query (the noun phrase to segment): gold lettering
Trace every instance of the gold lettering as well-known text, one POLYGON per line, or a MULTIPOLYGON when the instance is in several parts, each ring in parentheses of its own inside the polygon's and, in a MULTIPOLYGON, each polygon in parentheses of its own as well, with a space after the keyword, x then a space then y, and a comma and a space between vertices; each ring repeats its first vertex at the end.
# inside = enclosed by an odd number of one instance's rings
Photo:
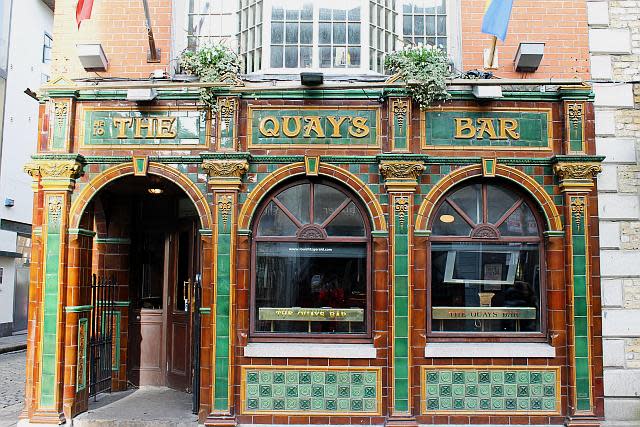
POLYGON ((479 126, 477 130, 477 139, 483 139, 486 132, 489 136, 490 140, 498 139, 492 119, 488 118, 478 118, 477 123, 479 126))
POLYGON ((134 138, 138 139, 143 138, 153 138, 154 132, 154 122, 157 120, 153 118, 147 119, 148 118, 135 117, 135 127, 134 138), (146 137, 142 137, 142 129, 146 129, 147 131, 146 137))
POLYGON ((459 139, 472 139, 475 135, 475 128, 472 123, 472 118, 455 118, 455 134, 454 138, 459 139))
POLYGON ((325 134, 323 129, 321 125, 320 118, 319 116, 310 116, 304 118, 304 121, 308 123, 304 127, 304 132, 303 137, 308 139, 311 135, 311 131, 315 132, 318 138, 325 138, 325 134))
POLYGON ((157 138, 175 138, 177 134, 177 130, 173 127, 176 121, 176 117, 169 117, 167 118, 162 118, 158 119, 158 127, 157 138))
POLYGON ((284 135, 291 138, 296 136, 300 133, 301 129, 301 116, 282 116, 282 130, 284 135), (292 118, 296 127, 292 131, 290 128, 289 123, 292 118))
POLYGON ((127 128, 131 128, 133 122, 133 118, 128 118, 115 117, 113 120, 113 125, 118 131, 117 138, 122 139, 127 138, 126 131, 127 128))
POLYGON ((499 118, 499 127, 500 139, 506 139, 509 137, 515 140, 520 139, 520 135, 517 130, 519 126, 519 121, 515 119, 503 118, 499 118))
POLYGON ((261 134, 267 137, 275 137, 279 136, 280 127, 278 122, 274 116, 268 116, 263 118, 260 122, 259 126, 259 130, 261 134), (267 128, 267 123, 272 123, 272 127, 267 128))
POLYGON ((363 138, 369 135, 370 129, 366 123, 367 119, 363 117, 352 117, 351 120, 352 126, 349 127, 348 131, 350 135, 356 138, 363 138))
POLYGON ((348 117, 339 117, 337 120, 335 116, 327 116, 327 119, 332 126, 333 127, 333 131, 331 135, 332 138, 339 138, 341 137, 340 128, 342 124, 347 118, 348 117))

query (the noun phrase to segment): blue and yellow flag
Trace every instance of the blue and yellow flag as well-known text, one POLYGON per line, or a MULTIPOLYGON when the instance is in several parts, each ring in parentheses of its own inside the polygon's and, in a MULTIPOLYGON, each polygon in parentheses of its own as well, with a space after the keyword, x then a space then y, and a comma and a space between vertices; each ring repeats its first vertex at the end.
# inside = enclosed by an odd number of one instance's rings
POLYGON ((482 23, 482 33, 490 34, 495 36, 502 41, 504 41, 506 37, 508 25, 513 4, 513 0, 487 0, 486 2, 485 11, 482 23))

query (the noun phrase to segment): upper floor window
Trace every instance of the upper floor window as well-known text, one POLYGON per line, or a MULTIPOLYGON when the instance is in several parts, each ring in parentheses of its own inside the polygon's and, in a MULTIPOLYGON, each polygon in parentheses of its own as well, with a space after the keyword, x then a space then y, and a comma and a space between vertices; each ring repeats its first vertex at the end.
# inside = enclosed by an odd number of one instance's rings
POLYGON ((542 233, 539 219, 529 201, 517 192, 500 185, 484 183, 474 183, 457 189, 448 194, 436 209, 432 221, 430 290, 427 295, 430 302, 430 329, 432 333, 474 333, 499 335, 505 333, 540 334, 543 328, 545 311, 542 287, 544 283, 542 233))
POLYGON ((245 72, 282 73, 294 74, 306 69, 314 69, 331 73, 384 73, 384 55, 408 44, 427 44, 440 46, 448 51, 455 63, 459 54, 459 21, 458 0, 326 0, 322 1, 300 0, 175 0, 177 11, 182 4, 188 12, 184 22, 177 21, 173 24, 186 27, 185 37, 176 32, 176 50, 193 49, 203 43, 222 42, 237 50, 243 60, 245 72))
POLYGON ((42 62, 46 64, 47 64, 51 62, 51 58, 52 46, 53 42, 52 37, 48 33, 44 33, 43 45, 43 49, 42 62))
POLYGON ((255 336, 368 336, 370 312, 369 272, 370 256, 370 233, 364 210, 353 196, 332 182, 319 180, 303 180, 289 185, 271 195, 260 207, 254 231, 253 248, 253 273, 251 330, 255 336))

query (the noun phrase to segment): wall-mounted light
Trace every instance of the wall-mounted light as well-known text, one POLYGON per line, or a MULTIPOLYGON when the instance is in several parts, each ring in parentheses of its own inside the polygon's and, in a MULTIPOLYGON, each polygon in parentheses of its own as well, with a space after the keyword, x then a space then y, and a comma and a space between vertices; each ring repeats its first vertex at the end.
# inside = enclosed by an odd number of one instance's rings
POLYGON ((533 42, 531 43, 520 43, 514 60, 515 68, 517 72, 533 72, 537 70, 543 57, 544 51, 544 43, 538 42, 533 42))
POLYGON ((453 223, 455 220, 454 215, 444 214, 439 217, 440 221, 444 223, 453 223))
POLYGON ((7 207, 13 207, 15 203, 13 198, 5 198, 4 202, 4 206, 7 207))
POLYGON ((108 66, 108 61, 101 44, 98 43, 94 44, 79 44, 76 46, 79 59, 83 67, 87 71, 106 71, 108 66))
POLYGON ((157 94, 156 89, 152 88, 143 88, 133 89, 127 89, 127 100, 130 101, 140 102, 143 101, 150 101, 156 98, 157 94))
POLYGON ((164 190, 160 188, 150 188, 149 187, 148 192, 153 195, 157 195, 162 194, 164 190))
POLYGON ((502 87, 497 85, 475 85, 472 91, 475 97, 481 99, 489 99, 502 98, 503 96, 502 91, 502 87))
POLYGON ((300 72, 300 78, 301 84, 307 86, 315 86, 323 84, 323 73, 319 72, 300 72))

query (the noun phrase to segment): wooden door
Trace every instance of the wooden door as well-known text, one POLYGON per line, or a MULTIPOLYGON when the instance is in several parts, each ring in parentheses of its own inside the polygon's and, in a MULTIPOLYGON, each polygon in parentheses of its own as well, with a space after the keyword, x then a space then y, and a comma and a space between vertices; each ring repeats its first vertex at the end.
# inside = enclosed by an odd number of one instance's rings
POLYGON ((167 337, 166 358, 167 362, 166 385, 177 390, 190 391, 192 376, 192 347, 191 343, 192 331, 193 292, 195 275, 198 264, 196 258, 200 256, 196 249, 196 226, 194 221, 181 223, 176 231, 171 234, 169 279, 167 283, 167 308, 166 327, 167 337))

